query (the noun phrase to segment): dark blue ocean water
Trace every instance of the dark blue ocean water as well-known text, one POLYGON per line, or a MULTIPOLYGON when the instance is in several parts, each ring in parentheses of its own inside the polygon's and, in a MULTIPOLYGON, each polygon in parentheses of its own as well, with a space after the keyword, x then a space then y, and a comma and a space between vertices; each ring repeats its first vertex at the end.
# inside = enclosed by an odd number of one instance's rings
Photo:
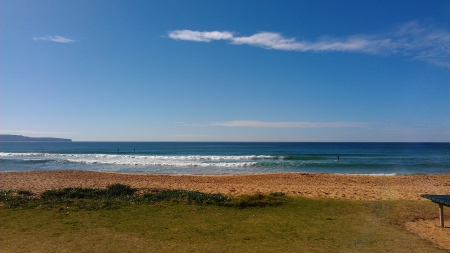
POLYGON ((203 143, 195 142, 190 143, 182 142, 0 142, 0 171, 78 170, 105 171, 135 173, 194 174, 242 174, 288 172, 361 174, 382 174, 386 175, 401 174, 450 174, 450 143, 215 143, 207 142, 203 143))

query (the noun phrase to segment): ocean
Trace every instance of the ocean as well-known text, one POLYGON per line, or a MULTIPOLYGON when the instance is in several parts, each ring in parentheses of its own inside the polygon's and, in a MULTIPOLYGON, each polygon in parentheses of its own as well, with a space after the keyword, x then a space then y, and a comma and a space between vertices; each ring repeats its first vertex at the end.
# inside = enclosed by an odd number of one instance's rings
POLYGON ((355 174, 388 175, 407 174, 450 174, 450 143, 302 143, 279 143, 273 142, 265 143, 257 142, 253 143, 203 142, 0 142, 0 172, 58 170, 78 170, 137 173, 176 174, 244 174, 290 172, 312 173, 355 174))

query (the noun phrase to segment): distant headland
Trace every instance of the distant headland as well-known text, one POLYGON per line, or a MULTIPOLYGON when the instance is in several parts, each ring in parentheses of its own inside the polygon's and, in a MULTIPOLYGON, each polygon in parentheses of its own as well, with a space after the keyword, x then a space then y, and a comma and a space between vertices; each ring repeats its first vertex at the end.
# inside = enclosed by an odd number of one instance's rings
POLYGON ((30 137, 19 135, 0 134, 0 142, 8 141, 27 142, 72 142, 72 140, 70 139, 59 138, 49 137, 30 137))

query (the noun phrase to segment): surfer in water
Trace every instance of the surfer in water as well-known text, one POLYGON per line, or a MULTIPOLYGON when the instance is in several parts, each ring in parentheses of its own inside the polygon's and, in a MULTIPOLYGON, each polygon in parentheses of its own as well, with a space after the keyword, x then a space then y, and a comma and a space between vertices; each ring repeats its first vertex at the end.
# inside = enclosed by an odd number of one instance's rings
POLYGON ((336 161, 339 162, 340 161, 340 157, 338 156, 337 155, 336 161))

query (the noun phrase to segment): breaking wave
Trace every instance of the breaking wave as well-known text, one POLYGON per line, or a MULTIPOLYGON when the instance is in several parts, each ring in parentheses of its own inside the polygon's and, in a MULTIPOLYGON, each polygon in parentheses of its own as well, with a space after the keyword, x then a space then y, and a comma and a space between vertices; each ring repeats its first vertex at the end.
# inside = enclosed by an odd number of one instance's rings
POLYGON ((203 156, 199 155, 177 156, 160 156, 138 155, 122 155, 100 154, 62 154, 40 153, 0 153, 0 157, 3 159, 10 159, 21 160, 25 162, 45 163, 46 162, 62 162, 82 164, 94 164, 117 165, 140 166, 163 166, 186 167, 243 167, 254 166, 258 160, 266 160, 275 159, 275 156, 260 155, 238 156, 203 156))

